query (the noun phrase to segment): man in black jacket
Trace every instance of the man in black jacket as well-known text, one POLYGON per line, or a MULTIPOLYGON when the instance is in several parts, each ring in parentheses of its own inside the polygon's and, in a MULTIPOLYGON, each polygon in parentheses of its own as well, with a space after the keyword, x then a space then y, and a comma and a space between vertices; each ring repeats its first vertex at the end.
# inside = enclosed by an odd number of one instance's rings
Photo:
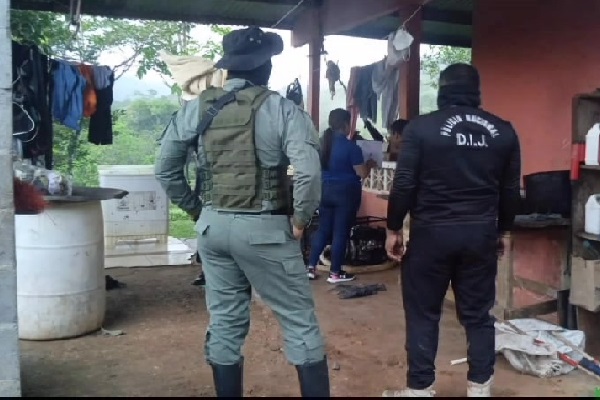
POLYGON ((512 228, 520 193, 520 147, 517 135, 511 124, 480 108, 480 79, 476 68, 466 64, 453 64, 441 73, 438 98, 438 111, 416 118, 409 123, 402 136, 401 154, 398 160, 388 206, 388 228, 386 248, 390 257, 402 261, 402 292, 406 319, 408 363, 407 389, 399 392, 386 391, 384 397, 430 397, 434 395, 435 366, 441 309, 450 282, 455 294, 457 315, 467 334, 469 367, 467 391, 468 397, 490 397, 495 361, 494 318, 489 314, 494 304, 498 254, 504 234, 512 228), (411 216, 410 243, 405 254, 402 233, 403 221, 409 211, 411 216))

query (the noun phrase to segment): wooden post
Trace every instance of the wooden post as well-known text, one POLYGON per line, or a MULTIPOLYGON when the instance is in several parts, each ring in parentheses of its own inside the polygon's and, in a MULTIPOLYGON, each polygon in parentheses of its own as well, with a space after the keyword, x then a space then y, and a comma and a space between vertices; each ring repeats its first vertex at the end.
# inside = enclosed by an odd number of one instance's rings
POLYGON ((421 68, 420 47, 422 40, 422 10, 420 10, 414 16, 406 25, 407 31, 413 36, 414 40, 410 49, 410 59, 400 67, 399 98, 399 113, 401 118, 406 119, 410 119, 420 114, 420 72, 421 68))
POLYGON ((3 365, 0 369, 0 397, 21 397, 20 374, 20 356, 18 340, 17 312, 15 234, 13 190, 12 139, 12 47, 10 25, 10 0, 0 0, 0 68, 0 229, 1 233, 0 238, 0 352, 3 365))
POLYGON ((308 111, 312 119, 317 130, 319 130, 320 114, 320 95, 321 89, 320 85, 321 81, 321 52, 323 44, 323 37, 321 36, 314 39, 309 43, 309 75, 308 98, 308 111))
POLYGON ((513 291, 514 274, 513 267, 513 234, 509 233, 507 239, 508 245, 504 250, 504 254, 499 260, 498 265, 496 297, 496 308, 495 312, 496 316, 503 319, 506 318, 506 313, 512 310, 514 306, 513 300, 514 296, 513 291))

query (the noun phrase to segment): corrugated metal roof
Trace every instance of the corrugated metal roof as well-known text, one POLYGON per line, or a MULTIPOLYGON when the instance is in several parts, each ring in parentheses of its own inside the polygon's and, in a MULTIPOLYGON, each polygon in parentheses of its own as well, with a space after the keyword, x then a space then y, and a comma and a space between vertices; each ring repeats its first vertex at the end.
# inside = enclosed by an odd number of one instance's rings
MULTIPOLYGON (((82 0, 82 12, 86 14, 125 18, 185 21, 208 24, 239 25, 258 25, 264 27, 271 27, 297 5, 300 0, 120 0, 82 0)), ((433 0, 424 7, 424 33, 423 42, 431 44, 443 44, 465 46, 471 46, 471 16, 474 0, 433 0)), ((387 16, 341 34, 360 37, 381 39, 399 26, 399 16, 387 16)), ((68 13, 70 8, 70 0, 12 0, 12 8, 42 10, 68 13)), ((292 29, 295 21, 303 8, 308 7, 313 0, 305 0, 303 4, 278 25, 277 29, 292 29)))

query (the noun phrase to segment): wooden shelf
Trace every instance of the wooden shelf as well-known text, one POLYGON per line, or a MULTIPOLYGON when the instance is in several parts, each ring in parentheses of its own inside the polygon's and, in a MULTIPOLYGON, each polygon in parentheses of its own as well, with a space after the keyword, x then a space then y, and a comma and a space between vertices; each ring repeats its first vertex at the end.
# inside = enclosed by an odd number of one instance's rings
POLYGON ((571 224, 571 219, 567 218, 544 218, 542 217, 536 218, 526 215, 517 215, 514 222, 514 230, 517 231, 521 230, 538 229, 543 229, 561 227, 569 227, 571 224))
POLYGON ((585 170, 589 170, 600 171, 600 166, 592 165, 581 165, 580 168, 585 170))
POLYGON ((575 235, 578 237, 582 239, 598 242, 600 242, 600 236, 591 234, 584 232, 579 232, 575 235))

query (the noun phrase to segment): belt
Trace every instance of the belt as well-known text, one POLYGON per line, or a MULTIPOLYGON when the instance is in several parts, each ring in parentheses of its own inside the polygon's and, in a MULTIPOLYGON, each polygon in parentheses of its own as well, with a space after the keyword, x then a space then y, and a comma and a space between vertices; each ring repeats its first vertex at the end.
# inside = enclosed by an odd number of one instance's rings
POLYGON ((290 214, 287 209, 278 209, 280 210, 276 210, 257 212, 250 212, 228 211, 218 211, 218 213, 223 214, 248 215, 257 216, 263 215, 268 216, 270 215, 273 216, 285 216, 290 215, 290 214))

